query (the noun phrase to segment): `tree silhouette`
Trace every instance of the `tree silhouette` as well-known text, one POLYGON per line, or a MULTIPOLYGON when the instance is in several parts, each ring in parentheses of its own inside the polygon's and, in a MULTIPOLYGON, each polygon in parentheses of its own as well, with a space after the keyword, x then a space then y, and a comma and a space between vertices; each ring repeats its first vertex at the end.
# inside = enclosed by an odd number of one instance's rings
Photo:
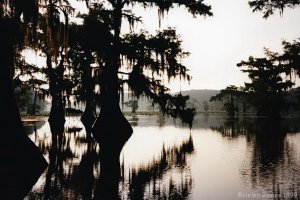
POLYGON ((190 77, 185 66, 180 63, 180 59, 185 57, 190 54, 182 50, 181 41, 179 37, 174 29, 169 28, 159 32, 155 35, 151 35, 144 31, 138 34, 129 34, 125 35, 122 45, 121 51, 130 62, 131 70, 128 74, 128 79, 123 79, 121 83, 126 83, 132 91, 135 96, 139 97, 143 95, 153 99, 153 104, 157 103, 161 107, 161 111, 166 114, 176 118, 180 118, 183 122, 191 125, 193 117, 195 113, 195 109, 186 108, 186 101, 190 98, 181 94, 173 96, 168 93, 168 88, 166 88, 161 80, 165 73, 169 79, 173 77, 181 77, 179 78, 190 80, 190 77), (146 75, 148 70, 152 71, 151 75, 146 75))
POLYGON ((214 96, 213 95, 210 99, 210 101, 223 101, 224 103, 224 108, 225 108, 227 113, 230 117, 234 117, 236 115, 235 113, 239 111, 238 106, 238 98, 242 96, 243 96, 243 92, 239 90, 240 89, 233 85, 229 85, 231 86, 228 86, 224 89, 214 96))
POLYGON ((33 0, 24 1, 16 0, 0 0, 0 25, 1 29, 0 34, 0 65, 2 69, 0 77, 0 93, 5 97, 1 99, 1 108, 4 109, 5 116, 3 120, 1 120, 1 128, 6 127, 6 131, 2 135, 0 145, 2 149, 0 153, 1 161, 6 161, 1 163, 1 177, 3 177, 0 184, 1 186, 1 195, 14 199, 22 199, 31 188, 47 165, 45 160, 37 148, 29 138, 25 135, 25 131, 21 119, 14 93, 14 85, 13 80, 15 73, 15 64, 14 62, 17 48, 19 50, 23 48, 25 44, 32 45, 34 44, 36 31, 37 19, 37 9, 38 11, 37 1, 33 0), (6 178, 10 175, 9 179, 6 178))
MULTIPOLYGON (((89 4, 90 11, 88 15, 83 16, 84 21, 83 25, 85 40, 79 46, 87 53, 91 52, 95 59, 95 63, 98 67, 95 69, 98 79, 100 96, 97 100, 100 106, 100 114, 93 126, 93 134, 97 141, 101 143, 105 140, 127 140, 132 132, 132 128, 121 112, 119 105, 120 97, 126 87, 133 91, 135 96, 145 95, 161 103, 160 98, 164 97, 169 97, 169 104, 173 101, 170 96, 165 95, 168 91, 159 78, 166 75, 169 79, 179 77, 190 80, 186 67, 181 64, 180 60, 188 54, 181 49, 181 42, 174 29, 169 29, 159 32, 155 35, 151 35, 144 31, 137 33, 132 33, 125 35, 121 35, 122 19, 127 20, 131 26, 136 22, 141 20, 125 8, 130 5, 141 4, 146 8, 157 6, 161 14, 167 11, 175 5, 184 6, 194 15, 207 15, 211 16, 210 7, 204 4, 203 1, 173 1, 167 3, 163 1, 134 1, 110 0, 111 8, 106 8, 102 3, 89 4), (152 72, 152 76, 145 75, 152 72)), ((193 114, 192 110, 183 109, 180 107, 183 111, 173 116, 193 114)), ((106 146, 115 146, 115 144, 99 144, 106 146)), ((114 141, 115 143, 119 143, 119 141, 114 141)), ((173 105, 173 109, 177 106, 173 105)), ((117 145, 119 149, 121 145, 117 145)), ((171 114, 171 112, 166 113, 171 114)))
MULTIPOLYGON (((14 88, 13 79, 15 71, 14 59, 15 53, 15 49, 18 47, 22 48, 25 42, 24 37, 25 33, 32 33, 29 31, 35 28, 37 21, 35 10, 37 9, 36 2, 32 0, 28 1, 26 5, 21 1, 6 1, 2 0, 0 3, 0 25, 2 28, 0 35, 0 52, 1 56, 0 61, 0 65, 2 68, 2 72, 0 76, 1 84, 1 94, 6 97, 1 100, 1 107, 6 109, 10 112, 6 112, 8 115, 5 121, 0 120, 6 125, 8 121, 11 125, 17 129, 12 132, 17 133, 22 132, 23 127, 22 126, 21 120, 16 101, 14 95, 14 88), (22 23, 20 17, 23 13, 24 23, 22 23), (31 22, 32 29, 29 28, 28 23, 31 22)), ((26 41, 27 43, 31 43, 32 41, 29 37, 26 41)))
POLYGON ((282 77, 286 70, 277 59, 279 55, 276 53, 271 52, 265 48, 265 58, 257 58, 249 57, 249 61, 243 61, 237 64, 238 67, 244 67, 248 68, 241 71, 247 73, 252 82, 250 83, 245 83, 245 88, 248 93, 247 97, 249 101, 257 110, 257 115, 279 116, 281 111, 285 108, 286 104, 286 100, 284 98, 289 88, 290 88, 295 84, 290 80, 284 80, 282 77))
POLYGON ((265 57, 261 58, 255 58, 251 56, 249 57, 248 61, 242 61, 236 66, 247 68, 240 71, 247 73, 252 82, 246 83, 244 87, 238 91, 234 88, 226 88, 230 90, 221 90, 221 92, 210 99, 213 100, 221 100, 224 96, 230 97, 225 106, 227 107, 229 113, 233 115, 234 107, 234 101, 233 96, 235 95, 243 101, 243 112, 247 109, 246 101, 256 108, 257 115, 262 115, 274 117, 279 117, 282 111, 288 111, 290 103, 287 96, 290 93, 295 96, 290 90, 295 83, 293 81, 299 74, 299 65, 300 67, 299 58, 300 47, 298 39, 291 42, 283 41, 282 43, 284 52, 280 54, 264 48, 265 57))
POLYGON ((64 130, 64 126, 65 120, 64 111, 65 103, 63 95, 67 92, 66 90, 64 78, 65 70, 65 66, 68 61, 68 53, 67 46, 68 48, 69 20, 69 14, 73 13, 73 9, 70 5, 68 0, 58 1, 49 0, 40 5, 44 8, 44 12, 41 12, 40 19, 40 30, 38 35, 40 40, 38 47, 46 58, 46 71, 47 77, 49 81, 49 93, 51 97, 51 107, 48 121, 50 125, 51 131, 54 136, 61 134, 64 130), (61 22, 61 17, 65 18, 63 22, 61 22))
POLYGON ((133 99, 131 100, 130 100, 126 102, 124 102, 124 106, 125 104, 126 106, 131 108, 132 109, 132 113, 136 113, 136 112, 138 108, 138 100, 134 99, 133 99))
POLYGON ((209 105, 207 101, 203 101, 202 103, 203 105, 203 109, 206 115, 207 113, 208 115, 209 105))
MULTIPOLYGON (((73 72, 69 81, 71 85, 70 88, 72 90, 71 94, 75 95, 75 99, 74 103, 77 104, 77 102, 83 102, 85 106, 84 112, 82 113, 81 120, 85 127, 87 135, 91 136, 91 129, 96 117, 97 94, 95 93, 95 89, 97 82, 97 76, 95 73, 95 69, 90 66, 93 62, 94 58, 92 55, 91 51, 81 50, 82 47, 78 46, 73 46, 71 44, 71 48, 69 52, 69 57, 72 67, 73 72), (92 76, 94 73, 94 77, 92 76)), ((70 30, 71 34, 71 38, 74 37, 74 31, 70 30)), ((70 43, 73 43, 72 38, 70 43)))
POLYGON ((82 15, 83 21, 83 25, 72 24, 69 31, 70 33, 69 43, 70 47, 68 59, 72 68, 71 80, 73 87, 72 92, 75 96, 76 102, 83 102, 85 105, 85 109, 81 119, 86 129, 88 135, 90 135, 92 130, 92 126, 96 118, 96 106, 99 105, 99 90, 95 89, 100 85, 100 76, 102 72, 101 63, 107 53, 108 45, 111 40, 111 36, 109 24, 107 24, 110 12, 106 12, 101 5, 96 5, 92 8, 90 8, 89 14, 82 15))
MULTIPOLYGON (((85 45, 79 46, 84 48, 85 53, 93 52, 91 60, 85 64, 90 65, 95 59, 98 66, 97 73, 100 94, 97 100, 100 106, 100 115, 97 119, 93 128, 93 134, 101 146, 101 160, 110 160, 109 164, 101 167, 109 169, 119 164, 118 156, 122 147, 132 132, 132 128, 121 112, 119 105, 121 91, 127 86, 136 96, 145 95, 153 99, 162 106, 162 110, 174 117, 187 118, 191 123, 195 110, 185 108, 187 98, 180 94, 174 97, 168 94, 167 89, 161 80, 165 75, 169 79, 178 77, 184 79, 190 80, 186 67, 181 64, 181 59, 188 55, 181 47, 181 41, 173 28, 158 32, 154 36, 143 31, 137 34, 121 35, 122 20, 126 19, 131 25, 141 20, 126 8, 140 3, 146 8, 158 7, 161 16, 175 5, 186 7, 192 15, 212 15, 210 6, 205 5, 202 0, 168 1, 161 1, 107 0, 111 7, 105 10, 102 4, 94 4, 90 6, 91 10, 88 16, 95 17, 97 25, 95 30, 91 18, 85 18, 84 27, 91 37, 85 45), (121 74, 128 77, 120 79, 121 74), (152 76, 147 76, 148 72, 152 72, 152 76), (127 65, 127 72, 122 70, 127 65)), ((73 91, 74 84, 73 80, 65 81, 66 65, 70 65, 69 52, 69 14, 73 12, 73 9, 67 0, 58 1, 52 0, 43 1, 33 0, 24 1, 18 0, 0 0, 0 26, 5 27, 0 34, 0 64, 4 68, 0 76, 1 82, 1 91, 6 97, 1 103, 1 107, 8 109, 6 121, 1 121, 1 125, 5 126, 9 122, 12 126, 11 135, 14 139, 17 132, 24 132, 18 107, 15 99, 13 79, 15 72, 15 65, 14 61, 15 53, 25 47, 29 47, 42 52, 46 58, 46 71, 49 82, 49 93, 52 98, 52 106, 50 112, 49 120, 51 131, 54 137, 60 138, 64 130, 64 110, 65 102, 64 95, 69 96, 73 91)), ((86 90, 85 94, 90 93, 95 84, 82 83, 86 90)), ((85 102, 92 105, 90 97, 85 97, 85 102)), ((38 152, 32 149, 32 155, 38 156, 38 152)), ((89 67, 82 73, 90 74, 89 67)))
POLYGON ((300 37, 292 42, 283 41, 282 43, 283 47, 284 53, 278 57, 278 59, 286 70, 286 74, 289 74, 291 79, 293 74, 295 75, 296 73, 300 78, 300 37))
MULTIPOLYGON (((151 8, 157 6, 161 15, 170 9, 175 5, 186 7, 188 11, 194 15, 206 15, 211 16, 210 7, 204 4, 202 0, 197 1, 193 0, 179 1, 145 1, 123 0, 109 0, 110 7, 104 7, 101 3, 89 4, 90 12, 84 19, 84 24, 88 38, 86 38, 86 47, 93 52, 96 59, 95 63, 98 67, 97 72, 99 87, 99 96, 98 101, 100 108, 100 113, 95 122, 92 129, 92 134, 100 145, 101 149, 101 171, 114 171, 114 174, 118 174, 119 156, 121 149, 132 133, 132 128, 122 113, 119 105, 124 89, 129 88, 135 96, 145 95, 155 100, 154 102, 160 104, 164 111, 172 116, 186 118, 191 122, 194 114, 194 110, 185 108, 186 97, 178 95, 178 100, 167 93, 167 89, 163 84, 161 80, 165 75, 169 79, 178 77, 189 79, 186 67, 181 64, 180 60, 187 55, 182 49, 181 42, 174 29, 169 29, 157 32, 154 36, 144 31, 137 33, 131 33, 126 35, 120 34, 124 19, 128 21, 131 27, 136 22, 141 20, 126 8, 140 4, 147 8, 151 8)), ((107 1, 103 1, 103 5, 107 5, 107 1)))
MULTIPOLYGON (((299 70, 300 62, 299 64, 300 53, 299 55, 300 50, 299 39, 298 39, 291 42, 283 41, 282 43, 284 51, 285 52, 281 55, 277 57, 277 61, 281 64, 282 68, 285 68, 285 73, 290 75, 290 79, 292 79, 292 75, 296 73, 299 77, 300 75, 299 70)), ((263 18, 267 18, 274 14, 274 10, 279 10, 280 14, 282 15, 285 9, 290 8, 295 8, 299 6, 300 6, 300 1, 298 0, 279 0, 281 1, 273 0, 255 0, 253 1, 249 1, 249 5, 252 9, 253 7, 253 12, 259 11, 264 13, 263 18)))

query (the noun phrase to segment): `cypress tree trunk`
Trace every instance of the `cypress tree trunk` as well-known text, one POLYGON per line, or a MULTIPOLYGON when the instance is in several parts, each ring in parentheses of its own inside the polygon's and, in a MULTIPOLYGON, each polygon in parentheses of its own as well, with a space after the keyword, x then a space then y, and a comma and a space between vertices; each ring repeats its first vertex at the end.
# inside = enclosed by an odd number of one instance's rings
POLYGON ((101 110, 99 115, 94 124, 92 131, 93 135, 98 143, 100 144, 101 152, 103 154, 107 154, 109 157, 111 153, 119 154, 123 146, 130 137, 133 131, 131 126, 121 111, 119 104, 118 83, 117 85, 118 76, 110 70, 105 76, 106 82, 107 83, 103 89, 101 93, 102 97, 101 98, 101 110))
MULTIPOLYGON (((120 175, 120 161, 119 159, 121 150, 126 142, 131 136, 133 131, 131 126, 127 120, 123 115, 119 106, 119 98, 118 91, 115 84, 107 85, 106 90, 102 91, 102 96, 101 109, 100 114, 95 123, 92 130, 93 135, 99 144, 100 148, 100 176, 99 181, 96 187, 96 193, 95 195, 96 199, 102 197, 100 198, 106 200, 115 199, 119 199, 118 192, 118 186, 120 175)), ((107 81, 110 80, 117 79, 116 73, 114 77, 112 74, 106 76, 107 81)))
POLYGON ((85 92, 85 109, 81 117, 81 120, 86 130, 86 134, 88 139, 91 138, 92 127, 95 121, 96 117, 95 106, 94 102, 93 97, 94 84, 90 84, 93 82, 91 74, 91 70, 90 68, 86 69, 86 67, 84 71, 84 76, 83 85, 85 92))
POLYGON ((14 77, 14 67, 13 63, 14 57, 14 42, 17 31, 17 26, 13 20, 0 18, 0 25, 1 29, 0 34, 0 65, 1 69, 0 78, 0 92, 2 97, 0 106, 3 116, 0 121, 1 123, 0 157, 0 190, 1 196, 13 199, 22 199, 30 190, 46 167, 47 163, 44 158, 35 145, 26 135, 24 129, 16 100, 14 94, 13 75, 14 77))
POLYGON ((50 125, 51 133, 54 135, 62 135, 64 131, 64 126, 65 120, 64 109, 62 101, 60 96, 52 96, 52 104, 48 120, 50 125))
MULTIPOLYGON (((106 61, 101 83, 101 109, 100 114, 95 123, 92 130, 93 135, 97 141, 100 145, 103 160, 109 160, 109 157, 119 158, 119 155, 123 146, 130 137, 133 131, 131 126, 121 111, 119 104, 119 95, 118 70, 120 66, 120 54, 119 50, 120 42, 120 33, 122 20, 122 4, 120 0, 118 0, 115 9, 114 7, 113 21, 114 33, 113 44, 111 48, 110 53, 106 61), (115 154, 112 157, 111 154, 115 154)), ((112 163, 117 161, 111 162, 112 163)))
POLYGON ((87 102, 86 100, 86 106, 84 111, 81 117, 81 121, 83 124, 85 128, 87 137, 89 140, 91 137, 92 128, 96 118, 94 111, 94 107, 93 103, 88 100, 87 102))
POLYGON ((121 111, 119 103, 120 98, 119 93, 118 70, 120 66, 120 56, 119 47, 120 39, 119 37, 121 28, 122 10, 121 1, 117 0, 117 5, 114 9, 113 23, 114 29, 114 37, 113 44, 108 57, 106 61, 100 86, 101 92, 101 109, 98 117, 93 126, 92 133, 100 147, 100 175, 99 182, 96 189, 96 197, 98 193, 103 199, 118 199, 118 183, 120 176, 120 160, 119 162, 120 153, 123 147, 132 134, 133 131, 131 126, 121 111))
POLYGON ((49 88, 52 99, 52 103, 48 121, 49 121, 49 123, 52 135, 54 142, 57 136, 61 137, 64 131, 65 118, 64 109, 63 99, 62 95, 63 89, 63 72, 64 74, 63 58, 62 58, 60 63, 55 70, 52 67, 52 63, 50 55, 47 55, 47 65, 49 72, 49 88))
MULTIPOLYGON (((7 115, 3 118, 7 123, 2 124, 3 120, 1 120, 1 127, 11 124, 13 129, 17 131, 12 133, 13 134, 7 136, 13 136, 19 132, 23 131, 23 126, 21 120, 20 114, 18 108, 17 103, 14 96, 14 86, 13 82, 14 70, 13 64, 14 56, 14 40, 13 36, 16 30, 15 24, 12 20, 4 19, 0 19, 1 32, 0 33, 0 63, 1 71, 0 75, 1 85, 0 83, 1 91, 1 108, 6 110, 8 112, 3 112, 7 115)), ((6 135, 2 136, 6 137, 6 135)))
POLYGON ((33 104, 31 108, 32 108, 31 111, 31 115, 36 115, 36 111, 37 97, 37 93, 38 92, 34 91, 34 99, 33 104))

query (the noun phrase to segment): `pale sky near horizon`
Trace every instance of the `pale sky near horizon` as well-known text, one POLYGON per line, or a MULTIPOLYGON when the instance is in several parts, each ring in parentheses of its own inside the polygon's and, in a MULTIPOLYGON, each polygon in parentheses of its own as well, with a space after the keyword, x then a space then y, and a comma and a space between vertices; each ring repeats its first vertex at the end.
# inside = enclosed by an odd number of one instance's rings
MULTIPOLYGON (((300 7, 285 10, 281 17, 278 11, 267 19, 263 19, 263 14, 259 12, 253 13, 246 0, 207 0, 204 2, 212 6, 213 17, 201 17, 194 18, 183 8, 179 8, 173 9, 166 13, 162 23, 162 28, 168 25, 176 28, 178 34, 180 34, 183 41, 184 49, 192 54, 182 62, 190 69, 190 73, 193 78, 189 84, 183 82, 180 84, 176 81, 172 81, 169 85, 172 91, 196 89, 222 89, 231 84, 239 86, 243 86, 245 81, 249 81, 247 75, 241 72, 236 64, 243 60, 247 60, 250 56, 259 57, 263 57, 263 47, 268 47, 271 51, 282 52, 282 48, 281 43, 283 39, 291 41, 300 37, 300 7)), ((143 27, 147 27, 148 29, 159 28, 157 13, 156 9, 151 11, 141 8, 136 10, 138 15, 143 16, 143 27)), ((296 84, 299 85, 299 79, 296 84)))
MULTIPOLYGON (((192 54, 182 62, 189 68, 192 78, 190 84, 173 80, 167 85, 173 93, 180 90, 203 89, 222 89, 229 85, 243 86, 245 81, 249 81, 247 75, 241 72, 236 64, 243 60, 247 60, 250 56, 259 57, 263 57, 263 47, 267 47, 272 51, 278 52, 282 51, 281 43, 283 39, 291 41, 300 37, 300 6, 293 9, 287 8, 281 17, 278 11, 267 19, 263 19, 263 14, 259 12, 253 13, 248 4, 248 0, 205 0, 205 3, 212 6, 213 17, 207 17, 199 16, 195 19, 185 8, 175 8, 166 13, 159 28, 158 12, 156 8, 146 10, 141 7, 134 7, 133 12, 138 16, 142 16, 143 24, 136 25, 135 30, 145 29, 151 32, 164 28, 168 26, 176 28, 177 32, 182 37, 184 50, 188 51, 192 54)), ((123 32, 129 31, 124 21, 123 32)), ((78 7, 81 4, 75 3, 78 7)), ((300 82, 297 79, 297 86, 300 82)), ((81 10, 83 8, 77 7, 81 10)))

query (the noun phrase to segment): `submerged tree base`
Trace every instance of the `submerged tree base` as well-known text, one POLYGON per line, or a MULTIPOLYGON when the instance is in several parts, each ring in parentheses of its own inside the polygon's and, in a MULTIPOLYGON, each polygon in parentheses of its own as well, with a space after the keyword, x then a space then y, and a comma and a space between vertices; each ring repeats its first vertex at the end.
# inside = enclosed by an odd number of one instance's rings
POLYGON ((9 199, 23 199, 31 189, 48 165, 46 161, 33 142, 22 132, 18 132, 18 134, 14 134, 14 136, 6 137, 1 141, 0 156, 0 192, 2 197, 9 199))
POLYGON ((87 136, 87 138, 90 138, 91 137, 92 129, 94 123, 96 119, 96 117, 92 111, 90 110, 85 110, 82 115, 81 117, 81 121, 85 128, 87 136))
POLYGON ((114 153, 118 154, 122 151, 121 150, 126 142, 131 136, 133 132, 133 130, 131 126, 120 110, 116 111, 112 111, 104 112, 106 111, 101 112, 99 116, 95 122, 93 127, 92 129, 92 133, 94 137, 99 144, 101 149, 101 153, 103 151, 109 150, 113 150, 114 153))
POLYGON ((101 196, 101 199, 118 199, 118 184, 120 176, 120 153, 123 147, 132 134, 133 130, 131 126, 127 120, 123 115, 119 109, 114 112, 111 109, 110 112, 102 112, 95 122, 92 131, 93 136, 99 144, 100 148, 100 174, 99 181, 96 188, 96 199, 101 196))
POLYGON ((49 116, 48 123, 49 121, 50 128, 52 135, 57 136, 62 136, 62 135, 64 132, 65 117, 63 107, 56 107, 52 105, 51 110, 49 116))

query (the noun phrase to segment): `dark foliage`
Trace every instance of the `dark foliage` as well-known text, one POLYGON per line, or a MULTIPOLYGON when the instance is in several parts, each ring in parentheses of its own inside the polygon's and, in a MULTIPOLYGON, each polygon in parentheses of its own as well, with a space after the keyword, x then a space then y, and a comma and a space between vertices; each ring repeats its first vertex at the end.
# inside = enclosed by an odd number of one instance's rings
POLYGON ((281 15, 282 14, 283 14, 284 9, 289 8, 293 8, 300 5, 300 1, 298 0, 256 0, 252 1, 249 1, 249 4, 252 9, 253 9, 253 12, 259 11, 263 12, 264 16, 262 17, 267 18, 274 13, 275 10, 279 10, 281 15))

